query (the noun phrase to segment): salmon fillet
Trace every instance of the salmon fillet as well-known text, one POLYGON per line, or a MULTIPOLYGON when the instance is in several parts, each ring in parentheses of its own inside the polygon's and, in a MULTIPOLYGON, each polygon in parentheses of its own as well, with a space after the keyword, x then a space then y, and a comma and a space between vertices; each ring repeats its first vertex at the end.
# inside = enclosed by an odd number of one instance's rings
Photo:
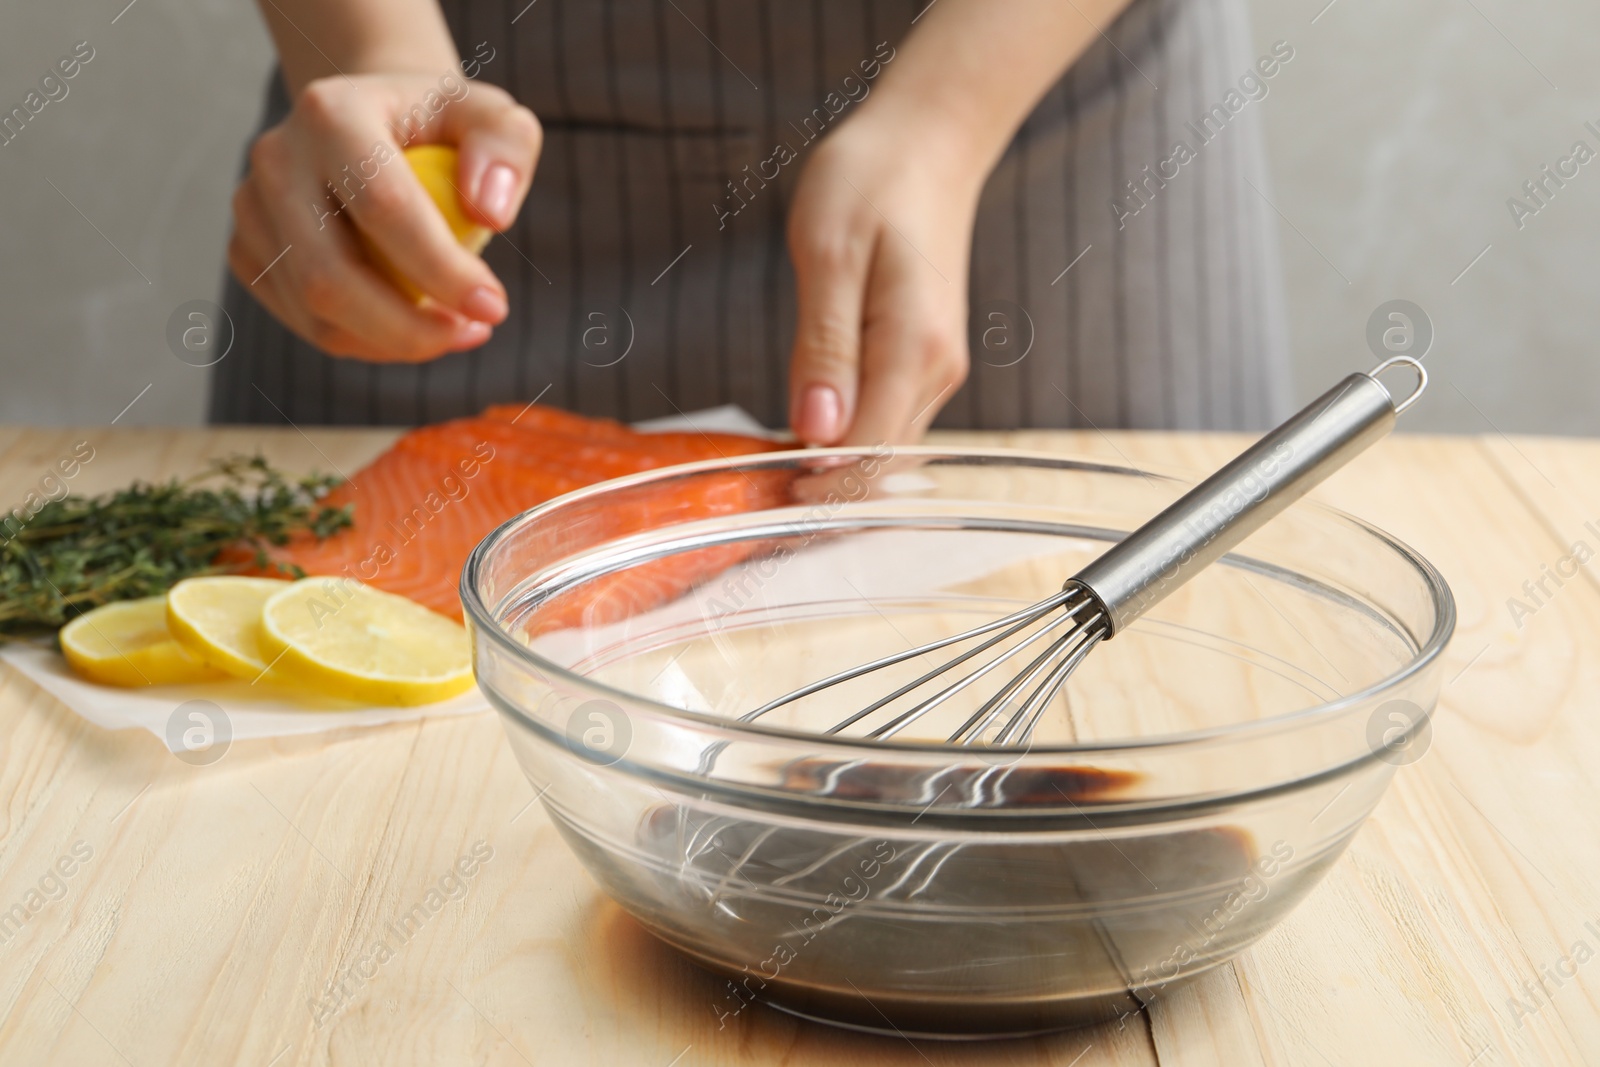
MULTIPOLYGON (((543 406, 498 405, 479 416, 423 427, 406 433, 386 452, 324 498, 329 506, 353 505, 353 525, 321 541, 306 533, 268 552, 274 564, 295 564, 311 575, 343 575, 408 598, 455 619, 463 616, 457 589, 461 571, 471 550, 501 523, 558 495, 611 478, 685 462, 779 450, 784 444, 732 434, 639 433, 611 420, 591 419, 543 406)), ((707 475, 683 485, 644 492, 588 517, 582 529, 567 531, 576 547, 663 525, 756 509, 786 500, 787 478, 767 471, 760 479, 738 474, 707 475)), ((597 580, 567 599, 538 628, 613 621, 668 601, 748 555, 748 550, 732 546, 662 560, 597 580)), ((230 561, 243 564, 249 555, 233 554, 230 561)))

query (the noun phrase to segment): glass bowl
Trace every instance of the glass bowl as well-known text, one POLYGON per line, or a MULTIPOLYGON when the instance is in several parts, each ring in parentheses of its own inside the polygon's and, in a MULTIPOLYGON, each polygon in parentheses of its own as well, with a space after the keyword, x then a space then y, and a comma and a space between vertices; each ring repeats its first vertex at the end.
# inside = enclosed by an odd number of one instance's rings
POLYGON ((1225 961, 1264 934, 1316 885, 1367 816, 1397 769, 1423 750, 1455 607, 1442 576, 1413 550, 1353 516, 1300 502, 1087 658, 1025 746, 951 748, 933 720, 886 741, 823 730, 896 683, 889 671, 746 723, 738 716, 803 683, 1034 603, 1188 487, 1181 478, 1055 455, 939 448, 778 452, 650 472, 572 493, 507 522, 474 550, 461 582, 479 685, 503 715, 511 745, 554 824, 606 893, 655 935, 724 978, 706 1009, 724 1023, 757 1002, 842 1026, 939 1037, 1019 1035, 1078 1025, 1127 1011, 1225 961))

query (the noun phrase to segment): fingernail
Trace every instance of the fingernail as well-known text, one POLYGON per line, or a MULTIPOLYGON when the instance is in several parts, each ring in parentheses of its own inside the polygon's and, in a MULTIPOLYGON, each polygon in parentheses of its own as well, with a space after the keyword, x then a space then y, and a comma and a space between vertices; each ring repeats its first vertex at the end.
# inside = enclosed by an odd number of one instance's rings
POLYGON ((494 164, 486 172, 481 181, 478 203, 485 214, 502 226, 508 226, 512 221, 513 206, 512 202, 517 183, 517 174, 512 168, 504 164, 494 164))
POLYGON ((798 432, 808 442, 830 444, 842 436, 842 398, 835 388, 825 385, 810 385, 803 391, 798 432))
POLYGON ((458 328, 452 346, 452 351, 467 351, 478 347, 487 342, 492 332, 489 326, 481 322, 468 322, 458 328))
POLYGON ((484 323, 497 324, 505 319, 508 313, 508 307, 505 299, 501 294, 486 286, 479 286, 470 291, 463 303, 461 310, 470 317, 484 323))

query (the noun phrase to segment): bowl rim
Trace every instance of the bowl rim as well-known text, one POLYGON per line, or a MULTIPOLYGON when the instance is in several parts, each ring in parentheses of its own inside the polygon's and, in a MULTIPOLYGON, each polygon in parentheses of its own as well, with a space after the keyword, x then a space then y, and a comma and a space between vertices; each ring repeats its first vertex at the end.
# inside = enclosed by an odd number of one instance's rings
MULTIPOLYGON (((805 460, 913 457, 1021 461, 1028 464, 1195 484, 1185 476, 1079 454, 996 447, 896 445, 886 457, 868 446, 783 449, 660 467, 584 486, 532 507, 500 523, 474 547, 461 571, 458 595, 475 630, 542 673, 626 703, 631 715, 636 710, 675 722, 687 722, 738 735, 804 743, 818 752, 865 749, 909 755, 933 752, 947 758, 953 747, 940 743, 835 736, 742 721, 673 706, 578 674, 542 657, 503 630, 477 591, 476 580, 492 551, 512 530, 571 504, 617 491, 690 475, 805 460)), ((1439 658, 1453 636, 1457 618, 1454 596, 1445 578, 1429 560, 1400 539, 1347 511, 1303 498, 1291 506, 1309 509, 1349 524, 1383 543, 1417 571, 1430 591, 1436 614, 1432 631, 1409 662, 1373 684, 1334 700, 1261 719, 1149 737, 1047 745, 1000 746, 1031 757, 1069 757, 1092 753, 1187 747, 1211 741, 1249 739, 1297 727, 1307 720, 1331 718, 1419 675, 1439 658)), ((518 716, 535 725, 521 709, 510 708, 518 716)), ((490 699, 497 708, 508 709, 508 702, 490 699)))

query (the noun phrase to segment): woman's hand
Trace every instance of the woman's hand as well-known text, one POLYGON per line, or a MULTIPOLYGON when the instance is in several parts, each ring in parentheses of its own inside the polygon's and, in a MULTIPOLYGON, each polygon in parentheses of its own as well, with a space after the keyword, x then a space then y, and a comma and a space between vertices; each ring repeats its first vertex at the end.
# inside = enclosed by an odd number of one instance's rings
POLYGON ((944 0, 926 6, 909 35, 886 60, 869 97, 815 149, 799 184, 790 218, 789 241, 798 279, 799 320, 791 368, 791 426, 802 441, 813 444, 897 443, 917 438, 967 373, 966 300, 972 229, 982 185, 1024 119, 1063 71, 1116 19, 1130 0, 944 0))
POLYGON ((791 428, 808 445, 903 443, 919 437, 967 374, 967 276, 977 201, 988 167, 963 153, 936 121, 925 125, 901 115, 880 117, 862 110, 817 146, 801 177, 789 217, 788 239, 798 284, 798 322, 790 372, 791 428))
POLYGON ((484 262, 461 247, 402 156, 403 144, 447 143, 460 149, 460 167, 456 182, 468 215, 498 231, 512 225, 532 179, 543 136, 535 117, 500 89, 465 79, 459 72, 450 75, 372 74, 327 77, 308 82, 285 121, 262 134, 251 149, 249 172, 233 198, 235 227, 228 251, 229 265, 237 279, 296 334, 331 354, 379 362, 416 362, 481 345, 509 311, 504 288, 484 262), (431 299, 418 307, 369 265, 353 228, 357 228, 431 299))

